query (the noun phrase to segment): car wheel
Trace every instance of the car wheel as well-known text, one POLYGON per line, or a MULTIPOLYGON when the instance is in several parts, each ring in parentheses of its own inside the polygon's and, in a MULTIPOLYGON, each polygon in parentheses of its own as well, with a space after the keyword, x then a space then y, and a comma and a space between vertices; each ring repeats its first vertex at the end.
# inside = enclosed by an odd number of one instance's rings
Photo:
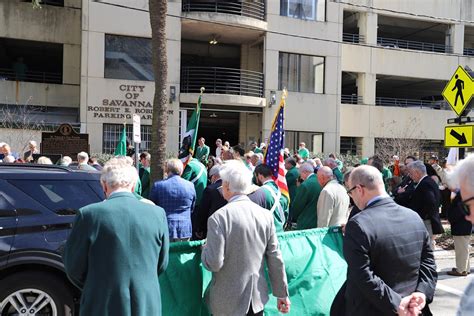
POLYGON ((73 295, 67 285, 61 280, 52 274, 46 273, 23 272, 8 276, 1 280, 2 287, 0 289, 0 316, 24 315, 45 316, 68 316, 72 315, 74 305, 73 300, 73 295))

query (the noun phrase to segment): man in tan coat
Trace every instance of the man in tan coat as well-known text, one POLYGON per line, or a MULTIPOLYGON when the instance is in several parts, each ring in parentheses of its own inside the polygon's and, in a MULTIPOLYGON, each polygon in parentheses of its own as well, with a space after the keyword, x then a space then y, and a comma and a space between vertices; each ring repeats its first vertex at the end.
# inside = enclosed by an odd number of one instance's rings
POLYGON ((317 204, 317 228, 333 226, 339 226, 347 222, 349 211, 349 197, 346 191, 342 185, 340 185, 334 177, 333 172, 329 167, 326 166, 319 169, 317 174, 318 180, 322 188, 317 204))
POLYGON ((203 247, 201 258, 206 269, 213 272, 210 291, 207 301, 210 310, 213 315, 263 315, 263 309, 269 298, 267 282, 265 278, 264 267, 266 262, 273 295, 278 298, 277 303, 278 310, 283 313, 289 312, 290 306, 285 268, 279 248, 272 214, 251 201, 245 194, 251 185, 252 174, 240 161, 227 161, 220 172, 222 183, 222 193, 228 204, 215 212, 208 220, 207 242, 203 247))

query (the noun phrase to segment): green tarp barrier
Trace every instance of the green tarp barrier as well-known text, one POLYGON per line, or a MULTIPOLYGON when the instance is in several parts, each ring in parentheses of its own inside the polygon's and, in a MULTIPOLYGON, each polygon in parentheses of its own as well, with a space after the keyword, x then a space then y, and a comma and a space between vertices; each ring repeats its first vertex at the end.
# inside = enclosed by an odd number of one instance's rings
MULTIPOLYGON (((291 304, 291 311, 289 315, 329 315, 330 306, 337 292, 345 280, 347 266, 342 254, 342 234, 339 228, 324 228, 301 231, 286 232, 278 235, 279 243, 285 264, 288 281, 291 304)), ((204 295, 213 275, 203 267, 200 260, 202 241, 188 242, 172 243, 170 247, 169 265, 167 271, 160 276, 163 315, 192 316, 205 316, 209 315, 204 299, 204 295)), ((270 295, 270 299, 265 308, 265 315, 278 315, 276 304, 276 298, 270 295)))

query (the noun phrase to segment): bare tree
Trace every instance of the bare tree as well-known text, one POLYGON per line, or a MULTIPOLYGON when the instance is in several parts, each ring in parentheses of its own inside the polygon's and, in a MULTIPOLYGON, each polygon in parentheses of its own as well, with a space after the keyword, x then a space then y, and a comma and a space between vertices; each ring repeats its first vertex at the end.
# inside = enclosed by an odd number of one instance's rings
POLYGON ((152 134, 151 153, 152 160, 151 177, 151 181, 163 179, 164 173, 164 164, 166 156, 167 121, 168 117, 167 110, 168 106, 167 91, 167 78, 168 66, 167 61, 166 30, 167 0, 149 0, 149 9, 152 37, 152 54, 155 83, 155 91, 153 105, 152 134))
POLYGON ((3 135, 1 140, 9 144, 12 148, 17 149, 19 153, 24 152, 28 145, 28 142, 38 136, 39 132, 45 129, 44 121, 38 119, 38 115, 41 111, 40 108, 29 105, 31 98, 31 96, 25 104, 7 104, 1 107, 0 108, 0 127, 9 131, 3 135))
POLYGON ((425 135, 424 132, 417 129, 420 125, 418 118, 414 117, 404 124, 402 134, 396 132, 400 129, 395 125, 402 124, 399 122, 392 121, 385 129, 388 135, 396 135, 400 137, 377 138, 375 144, 375 153, 378 155, 387 163, 389 162, 393 155, 399 156, 402 162, 408 155, 419 156, 425 143, 426 142, 422 139, 425 135))

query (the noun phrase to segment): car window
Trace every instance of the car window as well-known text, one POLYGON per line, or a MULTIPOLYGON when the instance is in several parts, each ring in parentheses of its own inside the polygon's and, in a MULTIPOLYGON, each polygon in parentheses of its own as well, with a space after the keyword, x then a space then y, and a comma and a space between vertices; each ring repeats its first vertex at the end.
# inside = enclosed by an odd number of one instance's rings
POLYGON ((87 205, 98 202, 102 200, 88 184, 84 181, 52 180, 32 181, 34 180, 9 180, 10 183, 41 204, 60 215, 73 215, 75 210, 87 205))

